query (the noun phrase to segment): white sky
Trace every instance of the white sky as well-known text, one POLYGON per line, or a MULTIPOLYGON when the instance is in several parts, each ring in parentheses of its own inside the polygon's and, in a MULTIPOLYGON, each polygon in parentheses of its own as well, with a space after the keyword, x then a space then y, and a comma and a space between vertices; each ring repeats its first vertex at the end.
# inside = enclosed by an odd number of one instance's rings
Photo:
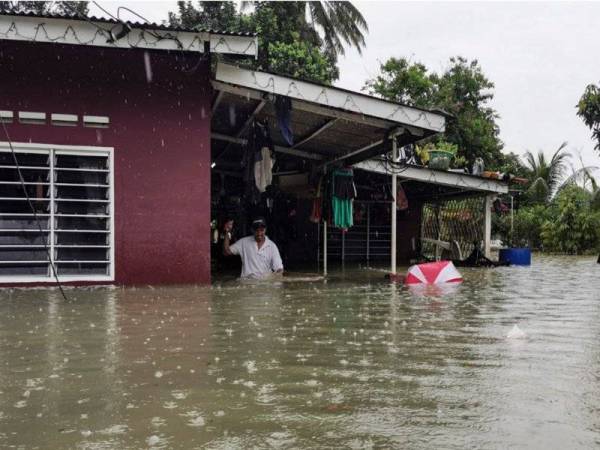
MULTIPOLYGON (((528 150, 535 152, 542 149, 549 157, 564 140, 573 154, 581 151, 585 164, 600 166, 600 156, 595 150, 590 131, 576 115, 575 107, 586 85, 600 82, 600 3, 558 2, 517 3, 513 2, 417 2, 364 1, 355 3, 368 21, 369 30, 363 55, 351 50, 339 60, 340 76, 337 86, 359 91, 366 80, 376 75, 380 63, 392 56, 409 58, 421 62, 432 70, 440 72, 446 67, 451 56, 461 55, 470 59, 478 59, 487 77, 495 83, 495 96, 491 104, 500 114, 499 126, 506 150, 521 154, 528 150)), ((176 1, 150 2, 125 1, 121 2, 104 1, 98 3, 115 15, 118 6, 128 6, 151 21, 160 22, 167 18, 167 10, 176 11, 176 1)), ((90 2, 91 14, 101 15, 98 9, 90 2)))

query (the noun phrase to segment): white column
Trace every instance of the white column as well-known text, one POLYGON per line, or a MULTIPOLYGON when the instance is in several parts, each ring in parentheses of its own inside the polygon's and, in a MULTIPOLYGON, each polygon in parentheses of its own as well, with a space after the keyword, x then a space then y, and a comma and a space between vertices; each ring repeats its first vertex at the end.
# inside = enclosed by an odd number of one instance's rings
MULTIPOLYGON (((396 261, 397 251, 396 247, 397 235, 397 217, 396 206, 397 184, 397 177, 395 169, 392 174, 392 188, 391 223, 391 273, 394 274, 396 273, 396 261)), ((392 143, 392 157, 394 162, 398 161, 398 152, 397 143, 394 136, 392 143)))
POLYGON ((484 220, 484 255, 489 259, 491 255, 491 228, 492 218, 491 211, 493 202, 495 198, 495 195, 487 195, 485 199, 484 206, 485 210, 484 215, 485 219, 484 220))
POLYGON ((323 232, 323 247, 324 245, 323 252, 323 275, 327 277, 327 221, 324 221, 323 232))

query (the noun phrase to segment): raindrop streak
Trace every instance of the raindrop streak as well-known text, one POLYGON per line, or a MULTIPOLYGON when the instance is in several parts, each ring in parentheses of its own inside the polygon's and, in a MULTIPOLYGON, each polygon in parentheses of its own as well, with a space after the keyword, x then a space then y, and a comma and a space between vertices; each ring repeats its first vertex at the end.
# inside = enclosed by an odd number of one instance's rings
POLYGON ((229 119, 230 125, 235 127, 236 123, 236 112, 234 104, 229 107, 229 119))
POLYGON ((153 78, 150 56, 149 51, 145 51, 143 55, 144 60, 144 64, 146 79, 147 83, 151 83, 153 78))

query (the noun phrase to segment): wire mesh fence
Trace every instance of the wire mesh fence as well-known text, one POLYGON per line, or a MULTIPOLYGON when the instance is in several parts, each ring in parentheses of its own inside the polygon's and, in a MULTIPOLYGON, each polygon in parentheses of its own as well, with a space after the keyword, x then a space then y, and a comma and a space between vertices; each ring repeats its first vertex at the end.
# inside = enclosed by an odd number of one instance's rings
POLYGON ((425 203, 423 207, 421 231, 421 252, 423 256, 432 259, 464 259, 472 252, 476 245, 480 245, 484 238, 485 202, 485 197, 468 197, 470 198, 441 200, 425 203))

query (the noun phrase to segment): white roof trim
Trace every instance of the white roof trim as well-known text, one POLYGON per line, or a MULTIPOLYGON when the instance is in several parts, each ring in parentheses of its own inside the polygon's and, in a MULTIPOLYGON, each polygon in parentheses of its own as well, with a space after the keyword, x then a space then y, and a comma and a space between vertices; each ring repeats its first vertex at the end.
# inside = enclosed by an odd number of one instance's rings
POLYGON ((222 63, 218 63, 215 79, 218 81, 274 94, 284 95, 299 100, 328 107, 336 108, 405 125, 409 125, 438 132, 443 132, 445 128, 445 117, 442 115, 402 105, 377 98, 332 87, 328 87, 278 75, 245 69, 222 63))
MULTIPOLYGON (((508 184, 495 180, 463 174, 455 173, 446 171, 432 170, 425 167, 406 166, 399 170, 398 177, 402 179, 412 180, 464 189, 472 191, 479 191, 489 193, 508 193, 508 184)), ((391 175, 382 162, 377 160, 367 160, 356 164, 352 167, 359 169, 382 174, 391 175)))
POLYGON ((111 43, 107 42, 110 37, 109 29, 118 32, 121 28, 120 24, 113 25, 105 23, 81 20, 0 15, 0 40, 6 40, 27 41, 118 48, 136 48, 156 50, 179 50, 204 53, 204 42, 210 42, 210 50, 215 53, 244 55, 256 57, 258 52, 258 42, 256 36, 233 36, 201 32, 197 33, 189 32, 132 28, 127 35, 111 43))

